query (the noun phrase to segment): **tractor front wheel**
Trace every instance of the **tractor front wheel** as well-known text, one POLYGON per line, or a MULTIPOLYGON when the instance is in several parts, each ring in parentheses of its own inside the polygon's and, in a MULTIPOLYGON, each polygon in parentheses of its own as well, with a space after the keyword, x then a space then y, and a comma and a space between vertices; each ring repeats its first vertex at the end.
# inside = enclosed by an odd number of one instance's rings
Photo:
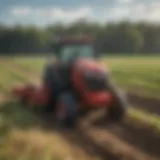
POLYGON ((75 100, 73 95, 71 94, 73 93, 68 92, 66 93, 61 94, 58 100, 58 103, 56 109, 56 123, 57 121, 58 125, 61 125, 65 127, 74 127, 76 126, 77 116, 77 105, 76 100, 75 100))
POLYGON ((21 96, 20 103, 21 104, 26 107, 28 104, 28 100, 26 96, 23 96, 22 98, 21 96))

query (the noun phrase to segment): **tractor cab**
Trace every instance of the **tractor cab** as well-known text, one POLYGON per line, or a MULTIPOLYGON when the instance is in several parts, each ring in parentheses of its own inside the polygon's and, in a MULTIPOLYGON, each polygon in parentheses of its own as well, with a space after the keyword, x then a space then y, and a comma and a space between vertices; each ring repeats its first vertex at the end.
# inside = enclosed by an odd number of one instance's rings
POLYGON ((58 68, 55 64, 50 64, 45 68, 44 81, 40 89, 33 85, 29 85, 24 87, 14 87, 13 92, 14 96, 18 98, 25 104, 32 104, 32 107, 36 110, 45 110, 55 116, 55 120, 64 124, 69 124, 74 125, 78 117, 83 113, 87 113, 92 110, 102 109, 106 109, 105 116, 108 120, 117 121, 121 120, 125 113, 125 109, 126 105, 125 100, 122 95, 112 83, 110 82, 108 73, 105 66, 104 68, 97 60, 98 55, 95 48, 93 39, 86 37, 68 37, 56 39, 54 43, 54 50, 59 63, 58 68))
POLYGON ((95 42, 94 39, 91 38, 86 36, 74 37, 70 36, 70 37, 57 38, 56 41, 55 43, 54 41, 54 48, 55 54, 58 60, 59 64, 59 68, 62 76, 66 83, 68 84, 72 83, 71 80, 72 76, 71 75, 72 71, 79 66, 77 62, 80 62, 81 64, 80 60, 95 60, 97 59, 97 55, 94 43, 95 42))
POLYGON ((80 37, 73 37, 57 38, 56 42, 54 44, 54 49, 56 53, 56 56, 61 64, 65 66, 68 65, 78 59, 95 59, 97 57, 95 48, 94 44, 94 40, 88 37, 84 36, 82 38, 82 36, 80 37))
POLYGON ((87 44, 68 44, 70 45, 66 45, 62 46, 61 51, 60 49, 59 59, 62 64, 66 64, 72 62, 73 62, 78 59, 95 59, 95 52, 92 46, 87 44))
POLYGON ((95 41, 89 37, 83 37, 75 37, 63 38, 58 40, 55 49, 56 47, 56 55, 59 61, 60 67, 61 72, 63 76, 63 78, 62 78, 65 83, 66 88, 73 89, 78 95, 83 102, 88 105, 94 105, 106 103, 107 98, 108 94, 106 94, 106 90, 107 74, 106 70, 101 65, 97 59, 98 55, 95 48, 95 41))

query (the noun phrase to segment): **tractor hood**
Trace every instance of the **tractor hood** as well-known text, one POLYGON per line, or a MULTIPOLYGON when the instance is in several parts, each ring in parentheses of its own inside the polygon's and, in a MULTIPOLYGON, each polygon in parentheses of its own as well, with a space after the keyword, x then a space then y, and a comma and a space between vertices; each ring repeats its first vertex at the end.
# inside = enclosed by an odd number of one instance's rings
POLYGON ((94 59, 79 59, 74 63, 74 67, 78 69, 78 71, 80 71, 84 74, 91 74, 93 73, 106 74, 108 71, 100 62, 94 59))
POLYGON ((79 85, 80 87, 79 89, 82 93, 82 97, 83 97, 85 102, 87 105, 88 106, 94 106, 105 105, 109 102, 110 98, 110 94, 107 91, 107 79, 108 77, 107 70, 101 63, 96 60, 92 59, 80 59, 75 62, 74 72, 75 70, 76 74, 78 74, 80 75, 78 80, 76 81, 81 81, 83 85, 79 85))
POLYGON ((75 72, 79 73, 80 77, 82 80, 84 84, 89 91, 97 92, 101 92, 105 90, 106 90, 108 73, 107 69, 99 62, 97 60, 91 59, 80 59, 75 62, 75 68, 74 66, 75 72))

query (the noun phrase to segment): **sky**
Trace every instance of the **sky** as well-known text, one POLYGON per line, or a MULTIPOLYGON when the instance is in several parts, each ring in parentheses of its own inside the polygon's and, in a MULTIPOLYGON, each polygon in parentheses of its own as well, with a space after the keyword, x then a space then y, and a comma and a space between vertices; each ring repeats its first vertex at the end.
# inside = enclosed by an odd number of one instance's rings
POLYGON ((24 25, 30 25, 45 26, 59 22, 65 23, 66 24, 71 23, 77 20, 85 18, 90 21, 96 21, 102 23, 110 22, 111 21, 115 22, 123 20, 138 21, 145 21, 155 23, 160 23, 160 0, 0 0, 0 23, 8 25, 13 25, 17 24, 24 25))

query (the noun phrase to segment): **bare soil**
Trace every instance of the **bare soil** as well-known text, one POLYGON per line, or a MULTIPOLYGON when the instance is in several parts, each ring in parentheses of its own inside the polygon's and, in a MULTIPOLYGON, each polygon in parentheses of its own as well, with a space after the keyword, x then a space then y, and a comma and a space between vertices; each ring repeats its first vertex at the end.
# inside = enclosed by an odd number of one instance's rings
POLYGON ((157 134, 152 131, 148 126, 138 125, 132 121, 126 120, 121 124, 113 125, 107 125, 102 119, 98 121, 93 120, 93 118, 87 117, 85 120, 81 121, 77 128, 72 130, 65 130, 63 129, 58 131, 61 136, 65 138, 68 142, 69 144, 73 145, 73 144, 83 149, 86 153, 88 155, 92 158, 95 157, 102 160, 156 160, 160 159, 160 135, 157 134))
POLYGON ((123 123, 116 125, 109 125, 109 126, 104 123, 104 121, 100 121, 96 124, 96 128, 101 129, 104 133, 104 131, 108 131, 109 132, 120 139, 141 152, 151 156, 155 156, 159 158, 160 158, 160 137, 159 133, 155 133, 149 126, 139 123, 133 121, 128 118, 123 123))
MULTIPOLYGON (((116 125, 111 124, 107 124, 102 117, 101 112, 99 113, 96 112, 80 121, 78 127, 74 129, 69 130, 53 128, 53 121, 45 121, 45 126, 44 124, 45 129, 53 129, 66 140, 71 150, 72 157, 78 156, 79 160, 83 159, 88 160, 92 159, 93 160, 99 159, 102 160, 156 160, 160 159, 160 137, 159 133, 154 133, 152 129, 148 126, 140 123, 135 122, 127 117, 124 122, 116 125)), ((2 97, 4 100, 3 96, 2 97)))
POLYGON ((138 124, 133 121, 129 119, 125 119, 123 123, 114 125, 112 124, 107 124, 104 119, 100 118, 103 116, 96 112, 92 115, 85 118, 79 121, 77 128, 73 129, 62 129, 53 127, 54 125, 53 121, 46 119, 42 125, 45 130, 53 130, 65 140, 71 149, 71 153, 72 157, 79 157, 75 159, 82 160, 139 160, 160 160, 160 136, 158 133, 154 133, 151 128, 140 123, 138 124))
POLYGON ((132 105, 133 107, 143 110, 147 111, 147 112, 155 114, 160 115, 160 99, 152 97, 147 97, 136 95, 137 94, 128 93, 128 97, 129 101, 132 105))

